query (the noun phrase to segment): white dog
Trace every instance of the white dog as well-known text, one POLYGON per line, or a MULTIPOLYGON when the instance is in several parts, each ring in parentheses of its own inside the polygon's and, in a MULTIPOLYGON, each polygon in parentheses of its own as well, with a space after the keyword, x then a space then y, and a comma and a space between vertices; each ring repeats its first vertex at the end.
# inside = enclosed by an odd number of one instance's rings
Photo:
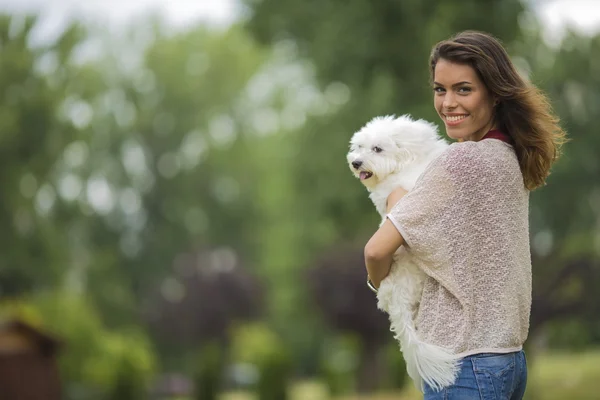
MULTIPOLYGON (((386 214, 386 201, 391 192, 399 186, 410 191, 427 166, 447 148, 448 143, 439 137, 435 125, 422 120, 413 120, 408 116, 395 117, 388 116, 375 118, 352 136, 347 160, 351 170, 361 181, 370 193, 370 198, 384 221, 386 214)), ((418 337, 414 317, 421 297, 425 274, 412 261, 403 246, 396 252, 389 275, 383 280, 377 293, 378 308, 388 314, 395 339, 399 342, 407 367, 407 372, 421 391, 423 380, 434 388, 443 388, 454 382, 458 369, 457 358, 441 347, 422 342, 418 337)))

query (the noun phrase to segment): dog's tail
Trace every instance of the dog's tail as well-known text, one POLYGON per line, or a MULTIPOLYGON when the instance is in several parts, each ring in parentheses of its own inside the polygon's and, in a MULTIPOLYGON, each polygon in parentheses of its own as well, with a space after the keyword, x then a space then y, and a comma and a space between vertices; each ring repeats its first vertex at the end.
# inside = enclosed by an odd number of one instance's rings
POLYGON ((412 318, 412 313, 404 311, 403 307, 398 306, 389 310, 390 314, 391 330, 394 334, 395 339, 400 343, 400 347, 406 362, 407 372, 412 379, 419 390, 423 391, 423 381, 435 390, 440 390, 454 383, 458 374, 459 368, 459 357, 452 354, 442 347, 424 342, 418 338, 412 318))

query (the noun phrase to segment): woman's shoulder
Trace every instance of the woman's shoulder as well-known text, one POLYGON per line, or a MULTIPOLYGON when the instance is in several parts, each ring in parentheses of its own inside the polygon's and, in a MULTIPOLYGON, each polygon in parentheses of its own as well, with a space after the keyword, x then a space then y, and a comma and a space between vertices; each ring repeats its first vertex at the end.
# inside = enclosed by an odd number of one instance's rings
POLYGON ((502 165, 509 164, 511 159, 515 158, 514 151, 511 146, 497 140, 483 140, 478 142, 470 141, 452 143, 439 158, 438 163, 435 168, 442 170, 447 174, 464 180, 470 176, 475 177, 497 173, 503 171, 502 165))
POLYGON ((477 162, 483 159, 488 159, 490 154, 507 155, 514 153, 512 146, 499 140, 489 140, 488 139, 475 142, 473 141, 457 142, 450 144, 443 154, 443 159, 447 162, 458 163, 456 162, 467 163, 477 162))
POLYGON ((478 164, 477 159, 478 155, 476 150, 473 146, 474 142, 456 142, 451 144, 436 158, 429 164, 417 182, 417 186, 422 183, 429 182, 444 182, 449 179, 451 181, 458 180, 465 176, 465 171, 467 175, 478 168, 473 167, 478 164))
POLYGON ((457 142, 450 144, 442 155, 439 160, 442 165, 450 165, 455 166, 464 164, 468 165, 477 162, 481 155, 481 149, 478 148, 477 142, 465 141, 467 142, 457 142))

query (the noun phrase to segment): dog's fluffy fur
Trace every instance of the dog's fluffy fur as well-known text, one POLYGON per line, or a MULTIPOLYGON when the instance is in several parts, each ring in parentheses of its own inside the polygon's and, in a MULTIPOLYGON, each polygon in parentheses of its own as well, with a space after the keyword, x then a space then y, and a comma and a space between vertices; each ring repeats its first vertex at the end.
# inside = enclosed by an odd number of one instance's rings
MULTIPOLYGON (((347 159, 350 169, 369 191, 371 199, 384 222, 386 217, 386 200, 393 190, 400 187, 410 191, 427 166, 447 148, 448 143, 439 137, 436 126, 423 120, 414 120, 407 115, 397 118, 392 116, 376 117, 353 135, 347 159)), ((440 389, 454 383, 458 369, 457 358, 441 347, 423 342, 418 337, 414 321, 414 315, 421 297, 425 275, 411 260, 403 245, 394 256, 394 261, 389 274, 382 282, 377 294, 378 308, 388 314, 394 336, 399 343, 405 359, 408 373, 420 390, 424 381, 434 388, 440 389)))

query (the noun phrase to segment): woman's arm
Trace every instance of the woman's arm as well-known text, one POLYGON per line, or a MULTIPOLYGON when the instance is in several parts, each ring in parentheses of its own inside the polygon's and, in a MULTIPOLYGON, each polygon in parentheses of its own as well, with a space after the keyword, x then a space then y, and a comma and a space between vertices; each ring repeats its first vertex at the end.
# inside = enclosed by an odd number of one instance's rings
MULTIPOLYGON (((370 239, 364 249, 365 262, 369 278, 374 286, 378 289, 382 280, 388 275, 392 262, 393 255, 400 246, 404 244, 404 239, 388 218, 385 221, 375 234, 370 239)), ((387 200, 387 213, 394 207, 393 206, 408 192, 400 187, 390 194, 387 200)))

